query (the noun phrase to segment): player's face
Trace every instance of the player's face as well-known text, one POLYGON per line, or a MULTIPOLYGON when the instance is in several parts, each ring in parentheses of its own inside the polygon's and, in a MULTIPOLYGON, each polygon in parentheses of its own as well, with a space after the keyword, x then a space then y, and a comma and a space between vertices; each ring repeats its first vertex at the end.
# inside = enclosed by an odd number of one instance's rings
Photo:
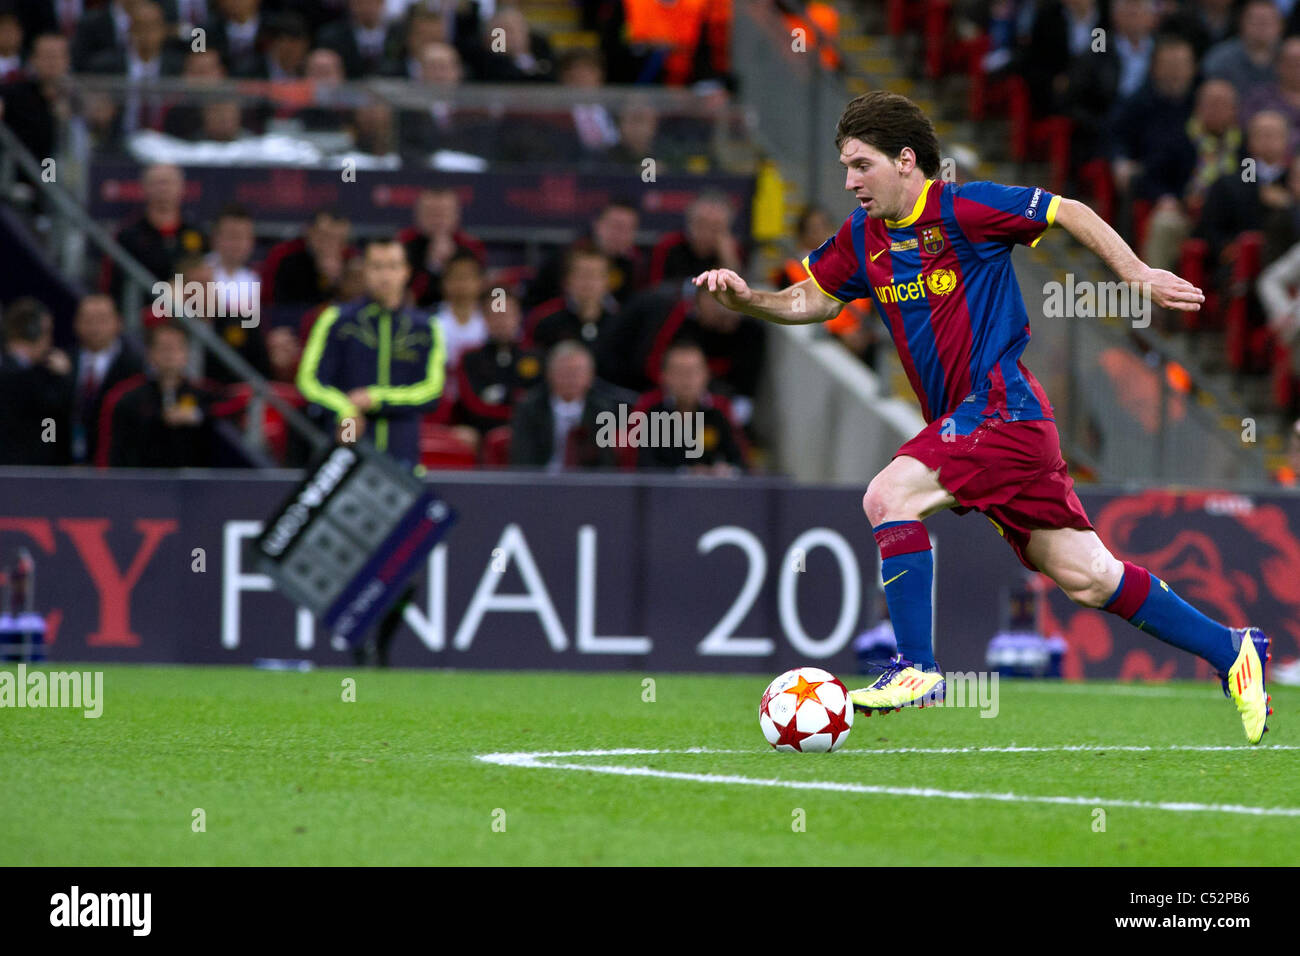
POLYGON ((408 277, 409 269, 403 247, 395 242, 384 245, 372 245, 366 249, 364 274, 366 290, 369 295, 382 302, 391 303, 402 298, 408 277))
POLYGON ((92 297, 82 301, 74 321, 74 330, 80 344, 91 351, 99 351, 110 346, 119 333, 119 324, 116 308, 108 297, 92 297))
POLYGON ((846 169, 845 189, 852 193, 871 218, 901 219, 905 214, 903 209, 905 188, 903 174, 899 169, 897 159, 892 160, 882 152, 855 138, 849 138, 843 144, 839 161, 846 169))

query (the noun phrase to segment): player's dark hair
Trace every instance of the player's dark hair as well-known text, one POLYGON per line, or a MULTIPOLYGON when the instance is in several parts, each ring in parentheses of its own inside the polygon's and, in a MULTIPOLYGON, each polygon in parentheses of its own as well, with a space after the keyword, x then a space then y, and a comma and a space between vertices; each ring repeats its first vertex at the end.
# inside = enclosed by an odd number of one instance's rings
POLYGON ((899 156, 903 148, 911 148, 916 156, 917 165, 928 178, 939 175, 940 155, 938 139, 931 121, 918 106, 905 96, 883 90, 874 90, 854 98, 846 107, 837 125, 835 145, 838 151, 847 139, 855 138, 894 159, 899 156))

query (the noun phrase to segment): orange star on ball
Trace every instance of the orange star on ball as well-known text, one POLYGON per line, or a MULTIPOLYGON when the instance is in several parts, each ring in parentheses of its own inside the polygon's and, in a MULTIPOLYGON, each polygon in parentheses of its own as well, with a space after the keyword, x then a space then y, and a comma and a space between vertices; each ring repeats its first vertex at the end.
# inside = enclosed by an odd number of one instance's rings
POLYGON ((796 695, 796 709, 809 699, 821 703, 820 699, 817 695, 816 690, 823 682, 809 682, 801 674, 795 686, 783 692, 796 695))

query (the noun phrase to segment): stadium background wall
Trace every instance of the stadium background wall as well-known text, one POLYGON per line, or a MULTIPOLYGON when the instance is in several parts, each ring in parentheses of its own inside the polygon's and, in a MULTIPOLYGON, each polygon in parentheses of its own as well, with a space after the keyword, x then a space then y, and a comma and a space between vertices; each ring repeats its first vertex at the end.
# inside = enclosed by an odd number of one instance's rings
MULTIPOLYGON (((851 638, 876 620, 879 557, 860 508, 861 488, 800 486, 778 478, 728 482, 623 475, 538 478, 523 474, 437 475, 437 488, 462 519, 421 573, 414 624, 394 646, 394 666, 775 673, 808 662, 852 674, 851 638)), ((37 610, 48 618, 52 660, 245 664, 259 657, 310 659, 324 666, 350 660, 252 569, 246 544, 293 487, 294 475, 193 476, 16 470, 0 473, 0 563, 26 545, 37 559, 37 610)), ((1192 491, 1084 491, 1080 495, 1100 533, 1119 556, 1145 564, 1205 612, 1232 624, 1259 624, 1275 637, 1275 657, 1285 660, 1300 651, 1300 497, 1192 491)), ((1001 591, 1023 579, 1023 572, 990 523, 979 516, 942 513, 926 522, 936 543, 938 656, 946 670, 979 670, 987 641, 1000 626, 1001 591)), ((1076 607, 1055 591, 1043 612, 1048 631, 1060 631, 1070 643, 1066 676, 1160 680, 1209 676, 1208 668, 1108 615, 1076 607)))

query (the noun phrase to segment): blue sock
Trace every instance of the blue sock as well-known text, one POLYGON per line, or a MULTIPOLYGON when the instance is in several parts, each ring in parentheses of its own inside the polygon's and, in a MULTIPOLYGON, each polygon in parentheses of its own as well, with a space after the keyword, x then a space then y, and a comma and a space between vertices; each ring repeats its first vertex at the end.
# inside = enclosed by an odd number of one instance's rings
POLYGON ((1124 562, 1124 575, 1119 586, 1103 608, 1128 620, 1138 628, 1169 644, 1204 658, 1222 675, 1226 675, 1235 661, 1240 648, 1230 628, 1211 619, 1191 606, 1172 591, 1166 583, 1145 569, 1129 562, 1124 562))
POLYGON ((932 603, 933 557, 928 534, 920 521, 894 521, 884 523, 872 529, 882 553, 882 577, 886 599, 900 655, 922 670, 935 668, 932 639, 932 603))

